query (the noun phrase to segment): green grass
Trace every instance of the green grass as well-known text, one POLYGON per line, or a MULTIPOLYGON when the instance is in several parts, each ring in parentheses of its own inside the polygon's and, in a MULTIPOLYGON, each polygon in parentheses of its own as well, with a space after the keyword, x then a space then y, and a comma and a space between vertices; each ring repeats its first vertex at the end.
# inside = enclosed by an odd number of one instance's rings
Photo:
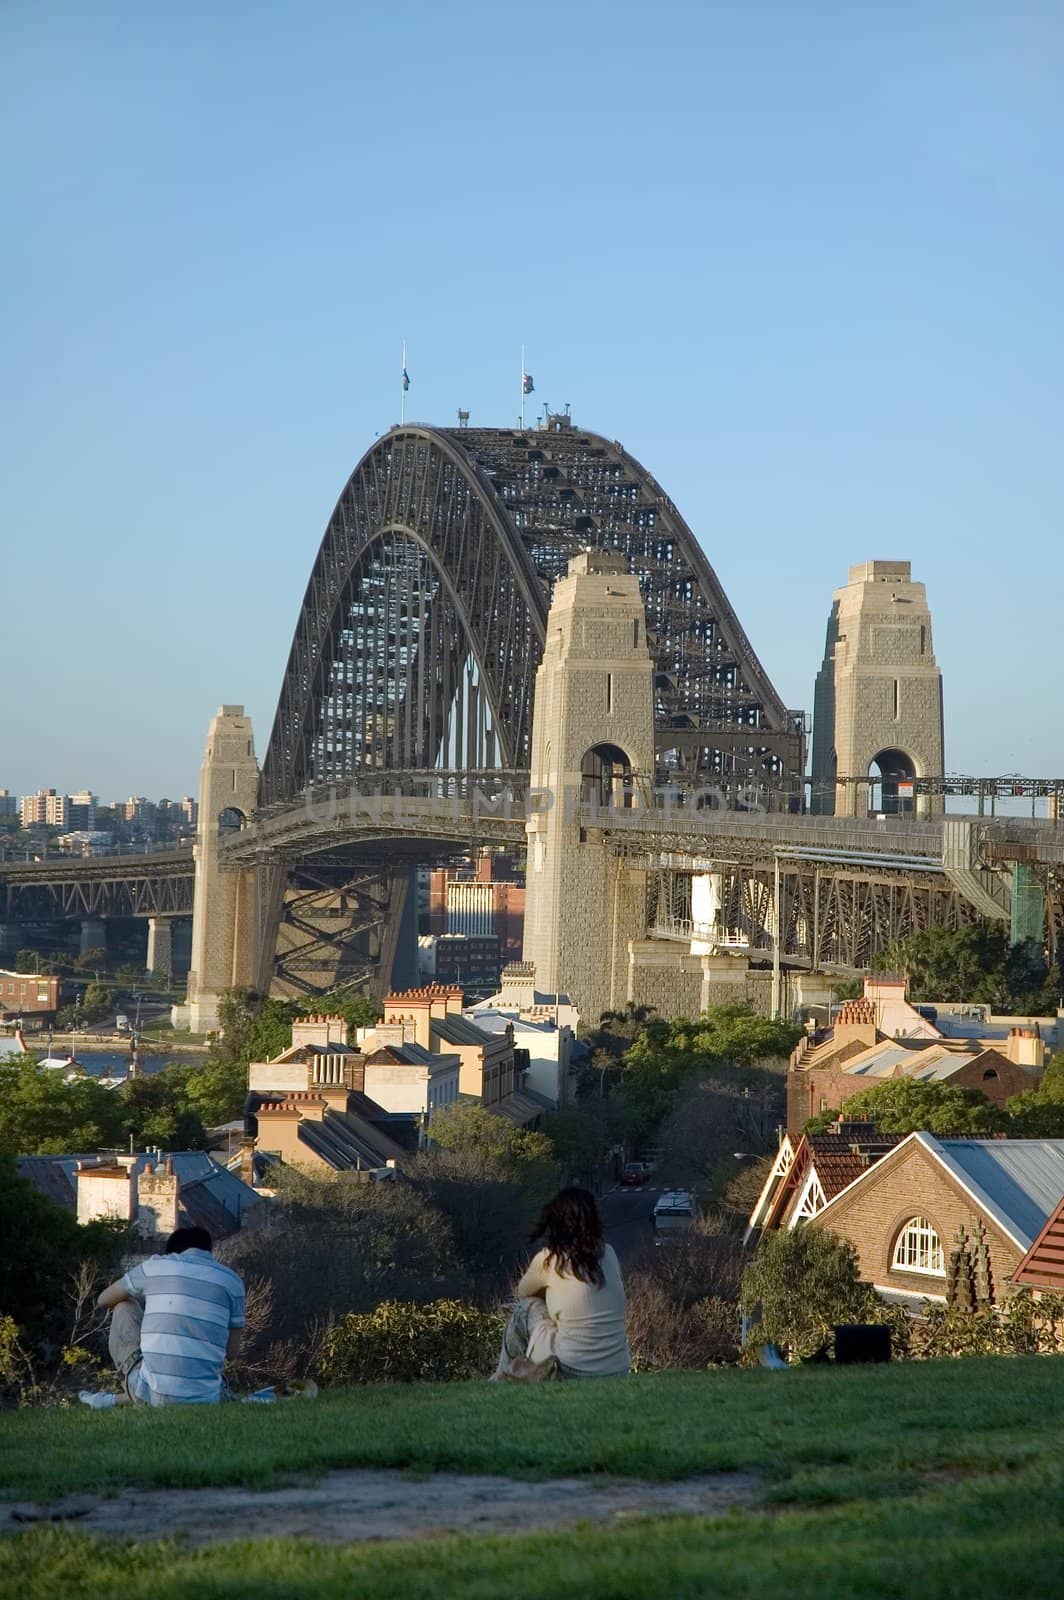
POLYGON ((80 1596, 122 1591, 125 1596, 366 1596, 578 1596, 675 1600, 685 1596, 891 1597, 999 1600, 1021 1584, 1031 1596, 1064 1592, 1064 1357, 837 1368, 645 1376, 593 1385, 500 1386, 468 1385, 377 1388, 323 1395, 316 1402, 205 1411, 116 1412, 30 1411, 0 1417, 0 1493, 26 1498, 123 1485, 265 1483, 298 1473, 361 1465, 494 1472, 521 1477, 601 1472, 667 1479, 727 1468, 759 1468, 767 1475, 763 1507, 714 1520, 664 1518, 509 1538, 440 1538, 402 1545, 324 1547, 297 1540, 261 1541, 191 1552, 176 1544, 129 1547, 60 1529, 35 1530, 0 1542, 0 1596, 80 1596))

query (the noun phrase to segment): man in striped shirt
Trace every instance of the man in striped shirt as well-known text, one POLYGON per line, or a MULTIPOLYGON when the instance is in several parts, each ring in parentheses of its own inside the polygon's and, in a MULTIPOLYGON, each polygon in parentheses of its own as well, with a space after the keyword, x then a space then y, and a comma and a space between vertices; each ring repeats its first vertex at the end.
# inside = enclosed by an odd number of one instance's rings
POLYGON ((112 1361, 125 1380, 130 1400, 151 1405, 217 1403, 222 1395, 224 1362, 235 1358, 241 1348, 245 1318, 244 1288, 240 1276, 212 1258, 212 1236, 203 1228, 187 1227, 176 1230, 167 1241, 164 1255, 146 1258, 100 1294, 98 1305, 112 1312, 109 1346, 112 1361))

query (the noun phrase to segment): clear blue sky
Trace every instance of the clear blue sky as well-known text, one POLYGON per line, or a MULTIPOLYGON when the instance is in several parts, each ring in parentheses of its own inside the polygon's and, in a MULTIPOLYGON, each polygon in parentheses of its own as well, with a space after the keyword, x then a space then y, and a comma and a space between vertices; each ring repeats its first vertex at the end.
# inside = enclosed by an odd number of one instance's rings
POLYGON ((945 681, 948 765, 954 770, 1064 774, 1061 692, 1064 353, 1064 11, 1056 0, 885 0, 499 4, 127 3, 8 0, 0 17, 0 128, 4 148, 3 346, 0 786, 176 796, 195 787, 208 720, 221 701, 245 702, 264 750, 293 626, 322 531, 347 475, 375 436, 397 420, 400 339, 409 339, 410 418, 449 424, 464 405, 478 424, 512 424, 521 342, 542 399, 625 445, 659 478, 697 532, 784 700, 809 709, 832 592, 857 560, 908 557, 928 587, 945 681))

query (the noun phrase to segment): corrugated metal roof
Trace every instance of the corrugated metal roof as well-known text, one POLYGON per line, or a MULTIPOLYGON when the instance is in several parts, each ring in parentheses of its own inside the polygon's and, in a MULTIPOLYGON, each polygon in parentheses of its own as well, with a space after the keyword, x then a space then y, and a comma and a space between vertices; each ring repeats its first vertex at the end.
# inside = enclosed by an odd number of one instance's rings
POLYGON ((337 1171, 384 1168, 387 1159, 382 1148, 361 1132, 351 1119, 341 1114, 328 1112, 320 1123, 310 1119, 302 1119, 298 1126, 298 1138, 337 1171))
POLYGON ((57 1204, 73 1209, 76 1202, 76 1193, 71 1174, 73 1167, 68 1168, 64 1162, 51 1157, 30 1156, 17 1158, 17 1169, 20 1176, 34 1184, 38 1191, 57 1204))
POLYGON ((866 1055, 843 1066, 842 1070, 849 1076, 882 1077, 901 1076, 918 1081, 945 1081, 975 1058, 981 1052, 945 1051, 933 1044, 920 1050, 897 1042, 888 1042, 870 1048, 866 1055))
POLYGON ((923 1141, 1024 1250, 1028 1250, 1064 1196, 1064 1140, 938 1140, 922 1132, 915 1137, 923 1141))
POLYGON ((486 1110, 519 1126, 527 1126, 543 1115, 545 1107, 529 1095, 519 1091, 515 1091, 495 1104, 485 1107, 486 1110))
POLYGON ((459 1045, 474 1045, 483 1046, 491 1041, 491 1036, 463 1016, 452 1013, 442 1017, 431 1019, 431 1030, 448 1044, 459 1045))
MULTIPOLYGON (((204 1227, 216 1238, 239 1229, 241 1216, 262 1199, 233 1171, 213 1158, 207 1151, 165 1153, 160 1158, 142 1152, 130 1167, 135 1179, 149 1164, 158 1165, 171 1160, 179 1183, 179 1206, 185 1220, 204 1227)), ((79 1161, 90 1167, 101 1159, 96 1154, 18 1158, 18 1170, 49 1198, 71 1209, 76 1207, 76 1174, 79 1161)))

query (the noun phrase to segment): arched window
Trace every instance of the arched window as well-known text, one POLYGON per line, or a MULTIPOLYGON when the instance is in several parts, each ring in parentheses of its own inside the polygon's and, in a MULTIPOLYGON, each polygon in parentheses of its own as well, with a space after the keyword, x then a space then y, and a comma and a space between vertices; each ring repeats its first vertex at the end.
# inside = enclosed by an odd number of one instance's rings
POLYGON ((983 1081, 998 1080, 998 1072, 993 1068, 989 1068, 982 1074, 983 1081))
POLYGON ((925 1217, 916 1216, 907 1222, 898 1235, 893 1253, 892 1268, 896 1270, 940 1276, 945 1276, 944 1256, 940 1239, 931 1224, 925 1217))

